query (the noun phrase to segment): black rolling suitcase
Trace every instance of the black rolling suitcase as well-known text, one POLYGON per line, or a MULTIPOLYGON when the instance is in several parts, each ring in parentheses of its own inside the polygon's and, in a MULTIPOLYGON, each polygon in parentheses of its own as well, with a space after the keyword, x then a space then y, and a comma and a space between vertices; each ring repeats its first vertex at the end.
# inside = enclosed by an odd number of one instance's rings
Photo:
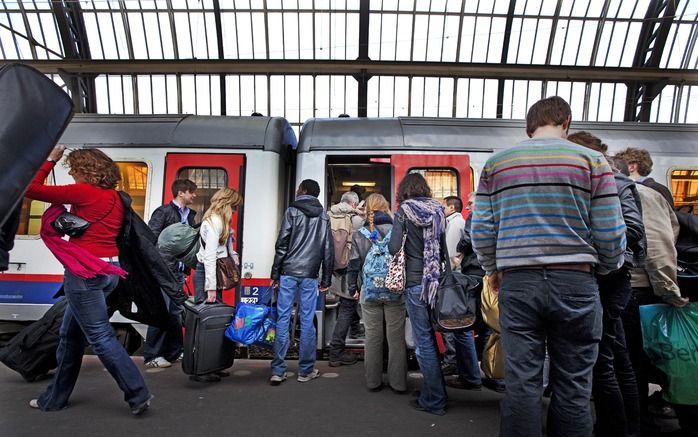
POLYGON ((56 354, 59 342, 59 332, 67 302, 63 299, 52 306, 42 318, 28 326, 18 333, 4 348, 0 349, 0 359, 5 365, 19 373, 26 381, 31 382, 42 379, 51 370, 57 367, 56 354))
POLYGON ((190 300, 184 303, 185 311, 185 325, 184 354, 182 364, 182 368, 185 374, 192 375, 202 375, 226 369, 233 365, 235 349, 234 343, 225 338, 224 332, 231 323, 235 312, 235 308, 221 303, 211 304, 196 304, 190 300))

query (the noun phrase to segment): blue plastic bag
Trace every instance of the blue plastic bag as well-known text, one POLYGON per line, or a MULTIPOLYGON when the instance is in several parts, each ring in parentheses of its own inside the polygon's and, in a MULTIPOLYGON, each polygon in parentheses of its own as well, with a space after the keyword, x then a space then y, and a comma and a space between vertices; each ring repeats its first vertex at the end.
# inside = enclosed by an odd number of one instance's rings
POLYGON ((691 303, 682 308, 665 305, 648 305, 640 307, 643 337, 643 346, 652 363, 666 374, 668 378, 668 387, 663 391, 664 397, 668 402, 686 405, 698 405, 698 385, 696 381, 698 377, 698 303, 691 303))
POLYGON ((252 344, 264 337, 265 333, 265 328, 264 323, 271 309, 265 305, 246 304, 240 303, 237 307, 233 322, 225 331, 225 336, 232 341, 247 345, 252 344))
POLYGON ((278 314, 277 312, 277 308, 273 307, 269 311, 266 318, 263 323, 263 332, 261 336, 258 340, 253 343, 256 346, 267 348, 273 348, 276 336, 276 322, 278 314))

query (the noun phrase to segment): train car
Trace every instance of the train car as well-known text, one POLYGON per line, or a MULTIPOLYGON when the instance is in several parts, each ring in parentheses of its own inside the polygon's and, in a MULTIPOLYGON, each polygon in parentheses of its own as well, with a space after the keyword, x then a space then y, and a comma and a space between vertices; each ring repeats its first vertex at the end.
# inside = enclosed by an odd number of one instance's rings
MULTIPOLYGON (((244 195, 244 206, 232 217, 237 249, 241 256, 241 273, 243 278, 238 296, 233 292, 224 293, 224 301, 232 303, 236 300, 253 301, 269 290, 275 240, 284 206, 288 203, 287 187, 290 169, 289 153, 298 145, 296 137, 287 120, 277 117, 128 116, 76 115, 60 140, 68 149, 96 147, 102 150, 118 163, 123 178, 118 188, 129 193, 133 199, 133 208, 146 222, 157 207, 172 200, 170 187, 175 178, 189 178, 198 185, 194 208, 199 222, 210 203, 210 198, 219 188, 228 186, 239 190, 244 195)), ((0 275, 0 321, 9 322, 31 321, 40 318, 55 300, 54 295, 62 284, 63 268, 44 245, 39 236, 40 218, 47 204, 26 199, 23 204, 21 223, 10 258, 10 269, 0 275)), ((58 165, 48 184, 68 184, 73 182, 63 165, 58 165)), ((130 326, 130 322, 117 315, 111 321, 130 326)), ((142 333, 145 327, 134 324, 142 333)))
MULTIPOLYGON (((440 199, 453 195, 463 198, 476 189, 480 170, 492 154, 510 147, 526 138, 524 121, 511 120, 474 120, 443 118, 401 118, 356 119, 347 118, 329 119, 310 119, 302 126, 296 160, 297 185, 302 179, 311 178, 321 183, 321 202, 327 207, 339 201, 343 193, 358 185, 365 191, 364 197, 374 191, 383 194, 391 204, 393 210, 397 210, 396 187, 405 175, 411 172, 418 172, 425 176, 432 189, 434 197, 440 199)), ((677 207, 689 207, 698 202, 698 126, 690 125, 660 124, 573 122, 571 131, 586 130, 600 137, 609 145, 611 153, 630 147, 644 148, 650 152, 655 163, 652 175, 657 181, 671 188, 675 197, 677 207)), ((328 304, 323 336, 329 341, 333 327, 332 305, 328 304)), ((349 345, 360 346, 353 341, 349 345)))

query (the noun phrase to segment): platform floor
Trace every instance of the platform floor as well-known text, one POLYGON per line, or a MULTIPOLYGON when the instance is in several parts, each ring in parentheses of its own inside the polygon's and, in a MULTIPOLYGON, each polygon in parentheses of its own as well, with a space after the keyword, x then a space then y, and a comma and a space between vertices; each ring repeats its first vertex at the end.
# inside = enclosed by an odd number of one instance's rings
MULTIPOLYGON (((268 385, 270 360, 237 360, 231 370, 232 375, 218 383, 206 384, 192 382, 181 371, 178 363, 167 369, 144 369, 141 357, 134 357, 155 397, 150 410, 140 417, 133 417, 122 398, 119 389, 95 356, 85 356, 79 380, 68 408, 58 412, 43 412, 29 408, 28 401, 38 395, 48 384, 48 380, 28 384, 17 374, 0 364, 0 437, 44 436, 59 437, 140 437, 285 436, 322 436, 326 437, 361 436, 497 436, 499 427, 498 405, 502 395, 484 388, 480 391, 449 390, 448 413, 441 417, 414 410, 407 404, 412 395, 398 395, 387 389, 374 393, 367 391, 364 384, 362 363, 336 368, 329 367, 327 361, 318 361, 316 366, 322 373, 320 378, 304 384, 296 382, 297 361, 289 361, 289 371, 295 374, 279 387, 268 385)), ((418 389, 419 373, 411 373, 409 380, 410 390, 418 389)))

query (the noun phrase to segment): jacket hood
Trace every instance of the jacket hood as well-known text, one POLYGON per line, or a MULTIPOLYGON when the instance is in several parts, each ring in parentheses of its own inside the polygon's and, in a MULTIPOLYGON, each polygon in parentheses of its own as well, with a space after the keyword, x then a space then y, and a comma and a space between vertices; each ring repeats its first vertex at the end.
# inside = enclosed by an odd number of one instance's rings
POLYGON ((613 173, 614 177, 618 190, 618 191, 622 191, 620 190, 626 188, 629 186, 633 186, 635 185, 635 181, 634 181, 630 178, 622 173, 614 171, 613 173))
POLYGON ((343 217, 347 215, 354 215, 359 214, 357 210, 353 208, 349 204, 342 202, 334 205, 330 208, 330 215, 335 218, 339 218, 343 217))
POLYGON ((317 217, 321 215, 324 210, 321 204, 317 198, 312 196, 307 195, 297 196, 297 200, 290 205, 299 210, 304 214, 309 217, 317 217))

